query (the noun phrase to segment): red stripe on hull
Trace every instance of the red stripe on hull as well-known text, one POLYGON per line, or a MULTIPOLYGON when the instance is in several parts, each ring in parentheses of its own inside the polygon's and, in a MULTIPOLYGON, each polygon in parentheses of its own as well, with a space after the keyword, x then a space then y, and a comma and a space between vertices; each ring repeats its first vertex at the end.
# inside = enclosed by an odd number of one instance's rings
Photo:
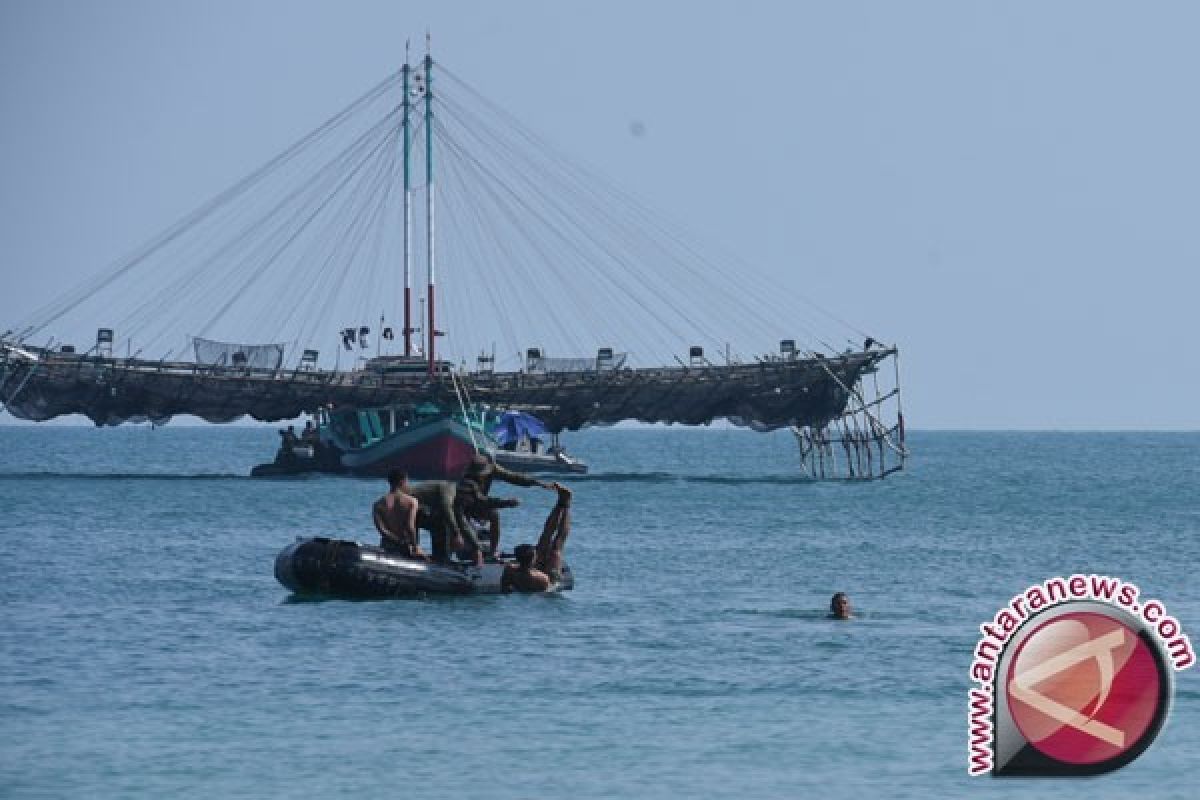
POLYGON ((403 449, 383 456, 380 460, 354 467, 352 471, 364 474, 383 475, 393 468, 403 469, 415 480, 456 480, 462 475, 475 452, 471 444, 449 433, 442 433, 403 449))

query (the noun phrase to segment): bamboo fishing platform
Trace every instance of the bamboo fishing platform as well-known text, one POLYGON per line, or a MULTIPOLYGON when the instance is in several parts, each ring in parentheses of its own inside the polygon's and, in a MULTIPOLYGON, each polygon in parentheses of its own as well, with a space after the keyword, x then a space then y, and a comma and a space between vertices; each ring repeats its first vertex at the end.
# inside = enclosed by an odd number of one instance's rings
POLYGON ((843 415, 852 399, 850 388, 896 353, 895 348, 879 348, 825 358, 765 358, 752 364, 602 369, 556 372, 453 372, 448 369, 432 374, 395 374, 367 369, 342 371, 201 366, 194 363, 111 358, 0 345, 4 383, 0 388, 0 401, 17 418, 39 421, 70 414, 82 414, 100 426, 147 420, 161 422, 185 413, 217 424, 246 416, 262 421, 286 420, 329 406, 373 407, 409 402, 455 402, 459 391, 474 403, 537 414, 553 433, 630 420, 701 426, 721 417, 760 430, 824 424, 843 415))

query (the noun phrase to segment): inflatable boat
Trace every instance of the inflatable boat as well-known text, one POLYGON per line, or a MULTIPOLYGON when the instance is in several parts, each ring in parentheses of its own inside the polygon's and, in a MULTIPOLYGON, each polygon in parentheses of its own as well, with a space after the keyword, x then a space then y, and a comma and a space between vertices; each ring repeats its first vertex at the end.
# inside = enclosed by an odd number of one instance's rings
MULTIPOLYGON (((490 559, 481 567, 466 563, 437 564, 400 557, 381 548, 350 541, 318 537, 298 540, 284 548, 275 559, 275 576, 284 587, 298 594, 332 596, 358 599, 383 598, 424 594, 477 594, 501 592, 501 577, 506 566, 515 562, 510 558, 490 559)), ((564 564, 558 590, 573 589, 573 577, 568 565, 564 564)))

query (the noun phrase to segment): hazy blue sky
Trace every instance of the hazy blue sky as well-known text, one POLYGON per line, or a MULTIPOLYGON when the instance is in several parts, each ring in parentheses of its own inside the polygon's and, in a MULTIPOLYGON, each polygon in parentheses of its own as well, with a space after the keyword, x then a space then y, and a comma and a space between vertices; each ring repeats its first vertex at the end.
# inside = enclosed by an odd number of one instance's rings
POLYGON ((1199 5, 1194 3, 1018 2, 348 2, 61 2, 0 0, 0 244, 0 329, 143 241, 271 156, 400 65, 405 39, 433 30, 437 58, 543 133, 645 199, 787 283, 800 283, 834 313, 901 347, 909 424, 929 428, 1199 428, 1200 370, 1190 342, 1200 284, 1196 218, 1200 208, 1199 5))

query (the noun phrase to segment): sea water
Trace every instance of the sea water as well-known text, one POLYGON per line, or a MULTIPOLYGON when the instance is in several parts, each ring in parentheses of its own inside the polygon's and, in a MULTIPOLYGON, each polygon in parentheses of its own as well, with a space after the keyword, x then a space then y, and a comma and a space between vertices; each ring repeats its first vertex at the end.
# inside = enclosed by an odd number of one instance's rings
MULTIPOLYGON (((577 493, 568 552, 578 588, 562 595, 434 598, 365 602, 295 600, 272 576, 275 553, 297 536, 329 535, 373 541, 368 512, 383 483, 351 478, 249 479, 249 467, 272 456, 278 437, 271 427, 8 427, 0 435, 0 797, 55 797, 769 798, 780 797, 1195 797, 1200 756, 1200 668, 1178 674, 1172 715, 1153 747, 1122 771, 1086 780, 1007 780, 967 777, 967 670, 983 624, 1014 594, 1051 576, 1093 572, 1125 578, 1161 600, 1200 645, 1200 434, 915 433, 908 471, 871 483, 804 481, 789 435, 702 429, 590 430, 567 437, 572 451, 592 463, 592 474, 569 480, 577 493), (829 597, 847 591, 860 617, 847 623, 827 619, 829 597)), ((505 515, 505 545, 534 540, 554 495, 497 484, 493 493, 517 495, 523 504, 505 515)))

